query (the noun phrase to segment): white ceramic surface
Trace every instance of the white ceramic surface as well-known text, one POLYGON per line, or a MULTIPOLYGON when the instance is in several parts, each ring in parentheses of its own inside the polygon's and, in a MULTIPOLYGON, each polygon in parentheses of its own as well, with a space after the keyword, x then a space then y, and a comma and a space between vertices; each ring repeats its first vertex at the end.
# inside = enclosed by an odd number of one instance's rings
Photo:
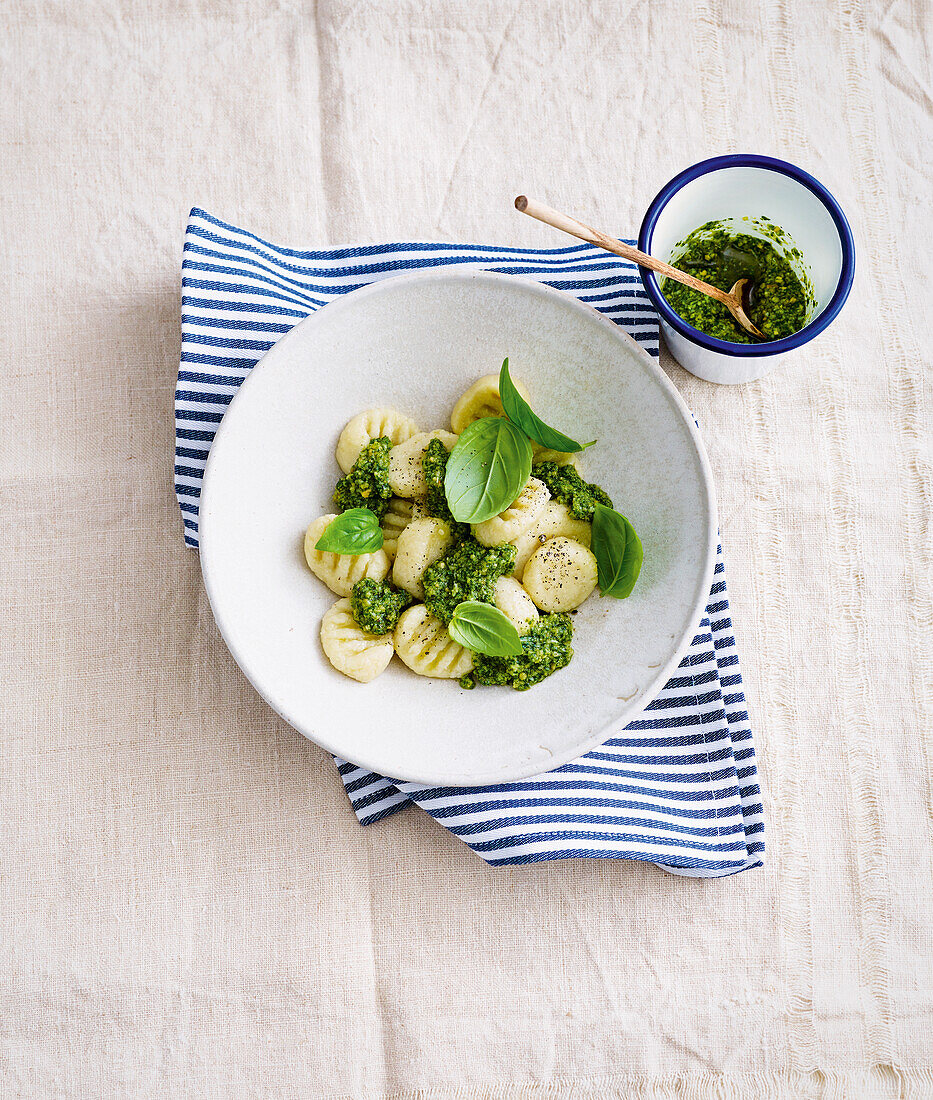
MULTIPOLYGON (((831 214, 825 199, 795 175, 766 166, 725 166, 712 168, 675 187, 656 215, 641 246, 653 256, 671 261, 674 245, 708 221, 736 221, 744 217, 752 219, 764 215, 784 230, 803 254, 804 265, 810 277, 816 301, 807 319, 808 325, 818 321, 837 293, 843 274, 844 248, 839 226, 831 214)), ((661 327, 670 352, 685 369, 708 381, 729 384, 745 382, 760 377, 781 363, 788 353, 778 341, 771 352, 768 345, 731 345, 731 352, 702 345, 661 316, 661 327)), ((751 226, 743 226, 743 231, 762 236, 751 226)), ((654 291, 660 293, 653 275, 649 275, 654 291)), ((804 330, 802 344, 811 338, 804 330)))
POLYGON ((454 785, 510 781, 548 770, 591 749, 632 720, 673 672, 707 603, 715 553, 716 511, 707 460, 691 416, 664 373, 618 326, 570 296, 521 278, 477 272, 405 275, 369 286, 319 310, 291 331, 256 366, 236 395, 214 440, 204 481, 200 515, 201 565, 215 619, 235 659, 265 700, 300 732, 346 759, 399 779, 454 785), (317 637, 321 615, 335 598, 308 570, 302 558, 302 534, 309 521, 327 510, 338 470, 332 453, 344 421, 367 407, 390 404, 415 417, 423 428, 446 427, 455 399, 480 375, 496 371, 507 354, 515 375, 527 383, 538 413, 572 435, 600 441, 586 453, 585 473, 605 486, 639 532, 645 547, 645 565, 633 596, 624 601, 593 596, 575 618, 574 659, 568 667, 526 693, 497 688, 460 689, 456 682, 417 678, 397 660, 373 683, 360 686, 331 669, 317 637))

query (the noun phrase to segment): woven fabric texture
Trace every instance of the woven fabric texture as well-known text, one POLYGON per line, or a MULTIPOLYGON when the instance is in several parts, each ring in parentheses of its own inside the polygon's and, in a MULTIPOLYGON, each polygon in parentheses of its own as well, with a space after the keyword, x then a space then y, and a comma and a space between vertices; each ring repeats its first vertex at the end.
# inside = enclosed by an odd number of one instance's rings
POLYGON ((3 273, 0 415, 0 694, 0 1095, 16 1098, 569 1098, 924 1098, 933 1094, 933 847, 930 366, 931 9, 923 0, 776 1, 456 0, 0 0, 0 269, 3 273), (809 169, 838 196, 855 230, 860 265, 849 304, 829 330, 777 372, 744 387, 712 387, 661 360, 701 424, 716 480, 733 618, 766 800, 768 855, 764 868, 713 882, 677 879, 645 863, 591 859, 492 869, 419 810, 361 829, 327 756, 277 720, 243 679, 215 631, 171 486, 173 397, 179 359, 179 243, 195 203, 267 239, 316 247, 396 240, 476 241, 540 249, 565 243, 511 208, 514 194, 525 191, 613 233, 633 233, 655 192, 682 167, 713 154, 748 151, 777 155, 809 169))

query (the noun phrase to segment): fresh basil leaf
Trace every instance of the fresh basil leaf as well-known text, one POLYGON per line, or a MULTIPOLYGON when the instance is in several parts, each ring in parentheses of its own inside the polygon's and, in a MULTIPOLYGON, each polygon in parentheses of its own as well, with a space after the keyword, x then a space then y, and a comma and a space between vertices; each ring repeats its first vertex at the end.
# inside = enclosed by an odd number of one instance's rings
POLYGON ((638 578, 643 560, 643 549, 640 539, 628 519, 614 510, 597 502, 593 516, 591 548, 597 562, 599 587, 603 594, 622 599, 630 595, 638 578))
POLYGON ((347 555, 359 555, 375 552, 383 546, 383 533, 376 516, 369 508, 351 508, 336 517, 327 527, 315 545, 317 550, 347 555))
POLYGON ((444 485, 446 498, 454 519, 460 522, 480 523, 497 515, 513 503, 527 483, 531 471, 532 447, 526 435, 510 421, 501 417, 486 417, 473 422, 460 435, 447 463, 444 485))
POLYGON ((477 601, 464 601, 456 606, 447 630, 453 640, 471 651, 494 657, 517 656, 523 653, 520 637, 514 624, 496 606, 477 601))
POLYGON ((509 375, 508 358, 505 358, 500 371, 499 384, 499 391, 505 413, 509 420, 521 429, 526 435, 546 449, 567 453, 580 452, 596 442, 581 444, 547 425, 535 414, 516 388, 509 375))

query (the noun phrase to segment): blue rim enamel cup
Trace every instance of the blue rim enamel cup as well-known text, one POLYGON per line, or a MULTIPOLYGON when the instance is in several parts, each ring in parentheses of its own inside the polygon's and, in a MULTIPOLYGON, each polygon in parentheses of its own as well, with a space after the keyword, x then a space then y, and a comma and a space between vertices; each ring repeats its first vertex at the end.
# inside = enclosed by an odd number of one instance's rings
POLYGON ((677 243, 704 223, 714 221, 733 222, 765 216, 784 230, 802 254, 804 267, 812 283, 814 302, 806 325, 799 332, 779 340, 752 344, 730 343, 708 335, 690 325, 673 310, 662 293, 657 275, 640 267, 642 282, 659 315, 661 328, 671 353, 686 370, 708 381, 731 384, 757 379, 779 364, 788 353, 803 346, 828 327, 842 309, 852 286, 855 267, 855 251, 852 233, 844 213, 833 195, 809 173, 785 161, 760 155, 742 154, 716 157, 695 164, 675 176, 656 196, 643 219, 637 244, 643 252, 668 261, 677 243))

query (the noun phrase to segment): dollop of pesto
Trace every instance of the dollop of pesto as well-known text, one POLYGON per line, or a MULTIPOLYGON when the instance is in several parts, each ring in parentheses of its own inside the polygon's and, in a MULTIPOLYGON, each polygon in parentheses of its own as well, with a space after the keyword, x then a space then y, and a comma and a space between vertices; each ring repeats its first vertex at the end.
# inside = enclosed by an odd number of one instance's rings
POLYGON ((388 583, 370 578, 365 578, 355 583, 350 596, 351 612, 358 625, 364 630, 375 635, 382 635, 394 630, 400 615, 413 601, 408 592, 393 590, 388 583))
POLYGON ((573 465, 559 466, 555 463, 547 461, 533 464, 532 475, 544 483, 549 490, 553 499, 565 505, 574 517, 581 520, 592 521, 596 504, 600 503, 611 508, 613 504, 607 493, 595 484, 585 482, 573 465))
POLYGON ((494 586, 497 579, 511 572, 515 562, 516 548, 508 543, 493 547, 482 546, 473 536, 466 538, 423 572, 422 581, 425 593, 425 604, 430 612, 445 624, 449 622, 457 605, 470 600, 493 603, 494 586))
POLYGON ((454 539, 458 542, 470 534, 469 524, 461 523, 455 520, 450 510, 446 497, 444 485, 447 464, 450 454, 440 439, 434 438, 428 444, 422 456, 422 469, 428 487, 424 503, 428 515, 446 521, 450 524, 454 539))
POLYGON ((516 690, 526 690, 568 664, 573 656, 572 642, 573 628, 569 615, 561 613, 542 615, 536 620, 528 633, 521 637, 523 655, 497 658, 474 653, 473 676, 477 684, 509 686, 516 690))
MULTIPOLYGON (((698 228, 675 247, 672 263, 679 268, 727 292, 740 279, 748 277, 753 283, 748 316, 770 341, 783 338, 800 330, 806 324, 810 298, 791 261, 802 261, 801 255, 781 230, 767 219, 755 219, 755 226, 775 239, 771 240, 725 228, 722 222, 708 222, 698 228), (784 246, 785 252, 776 247, 775 241, 784 246)), ((759 339, 740 327, 724 305, 671 279, 663 279, 662 292, 673 309, 692 326, 713 337, 733 343, 761 343, 759 339)))
POLYGON ((392 492, 388 483, 389 453, 393 445, 391 439, 384 436, 372 440, 365 445, 350 471, 337 482, 333 498, 334 504, 342 512, 352 508, 369 508, 381 520, 385 514, 392 492))

